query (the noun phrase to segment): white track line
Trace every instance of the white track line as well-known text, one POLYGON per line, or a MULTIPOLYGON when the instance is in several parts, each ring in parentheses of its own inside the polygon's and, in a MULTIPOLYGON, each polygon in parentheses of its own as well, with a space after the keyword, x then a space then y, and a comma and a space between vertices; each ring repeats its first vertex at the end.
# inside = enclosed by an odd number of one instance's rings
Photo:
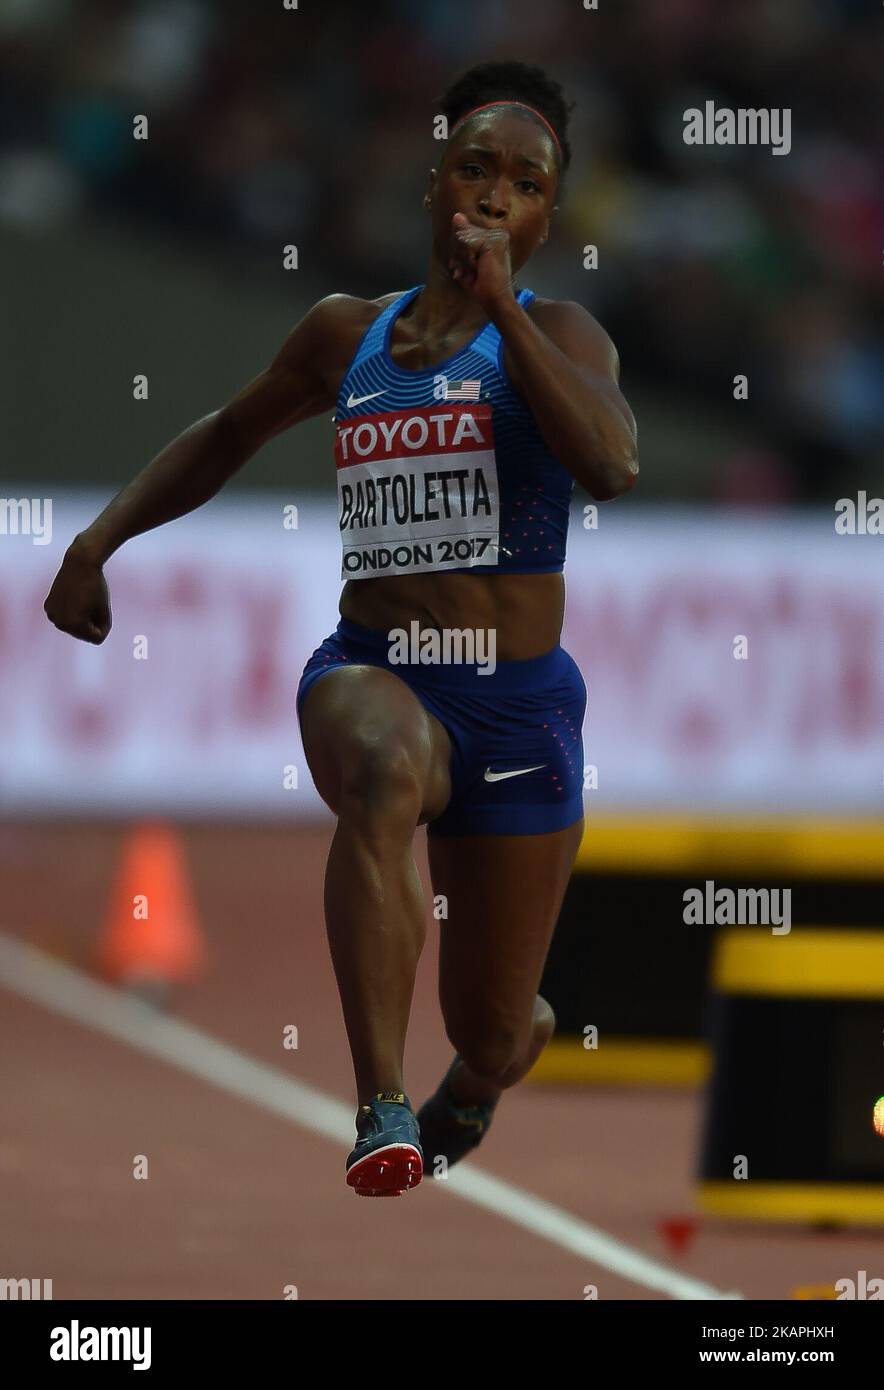
MULTIPOLYGON (((343 1145, 353 1145, 355 1108, 334 1100, 322 1092, 252 1058, 192 1026, 170 1018, 38 950, 0 932, 0 985, 70 1020, 132 1046, 222 1090, 343 1145)), ((741 1299, 740 1293, 725 1293, 705 1283, 686 1276, 632 1248, 563 1209, 474 1167, 453 1171, 448 1181, 432 1183, 457 1196, 636 1284, 681 1300, 741 1299)))

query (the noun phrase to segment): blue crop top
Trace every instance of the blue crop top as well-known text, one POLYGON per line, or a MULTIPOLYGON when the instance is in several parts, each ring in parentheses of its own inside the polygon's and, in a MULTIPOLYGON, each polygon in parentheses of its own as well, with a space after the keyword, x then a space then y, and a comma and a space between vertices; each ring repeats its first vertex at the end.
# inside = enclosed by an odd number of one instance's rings
MULTIPOLYGON (((573 479, 548 448, 526 403, 517 394, 503 368, 503 341, 497 328, 490 321, 459 351, 441 363, 422 370, 404 369, 391 358, 390 343, 394 320, 424 287, 417 285, 389 304, 367 329, 341 383, 334 419, 340 526, 343 546, 342 579, 441 571, 530 573, 561 572, 564 564, 573 479)), ((526 308, 535 296, 529 288, 518 294, 518 302, 526 308)))

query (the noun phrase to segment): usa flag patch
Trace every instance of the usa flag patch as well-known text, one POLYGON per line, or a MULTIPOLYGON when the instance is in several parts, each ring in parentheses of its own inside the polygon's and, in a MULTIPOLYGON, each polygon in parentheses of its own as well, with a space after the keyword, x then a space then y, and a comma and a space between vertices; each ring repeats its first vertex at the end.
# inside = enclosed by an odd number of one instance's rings
POLYGON ((478 401, 480 396, 481 379, 467 379, 459 381, 446 381, 443 399, 447 400, 470 401, 478 401))

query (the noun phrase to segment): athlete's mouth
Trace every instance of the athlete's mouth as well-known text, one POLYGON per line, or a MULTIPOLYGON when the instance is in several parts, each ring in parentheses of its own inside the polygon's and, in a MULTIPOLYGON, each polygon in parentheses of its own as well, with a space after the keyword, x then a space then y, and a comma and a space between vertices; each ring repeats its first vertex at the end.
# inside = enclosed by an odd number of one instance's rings
MULTIPOLYGON (((492 231, 504 230, 509 231, 509 227, 502 226, 498 223, 493 223, 487 222, 476 216, 468 213, 461 213, 473 227, 481 230, 492 231)), ((453 233, 456 237, 456 228, 453 233)))

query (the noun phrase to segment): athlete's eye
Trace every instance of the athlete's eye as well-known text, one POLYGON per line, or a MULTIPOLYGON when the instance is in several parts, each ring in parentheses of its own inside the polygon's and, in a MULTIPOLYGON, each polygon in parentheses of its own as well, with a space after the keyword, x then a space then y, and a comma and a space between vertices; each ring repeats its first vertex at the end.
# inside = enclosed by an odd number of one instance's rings
POLYGON ((538 193, 541 191, 540 187, 534 180, 521 180, 519 187, 527 187, 530 191, 538 193))
POLYGON ((466 164, 461 167, 462 172, 475 171, 481 176, 484 172, 480 165, 472 164, 466 164))

